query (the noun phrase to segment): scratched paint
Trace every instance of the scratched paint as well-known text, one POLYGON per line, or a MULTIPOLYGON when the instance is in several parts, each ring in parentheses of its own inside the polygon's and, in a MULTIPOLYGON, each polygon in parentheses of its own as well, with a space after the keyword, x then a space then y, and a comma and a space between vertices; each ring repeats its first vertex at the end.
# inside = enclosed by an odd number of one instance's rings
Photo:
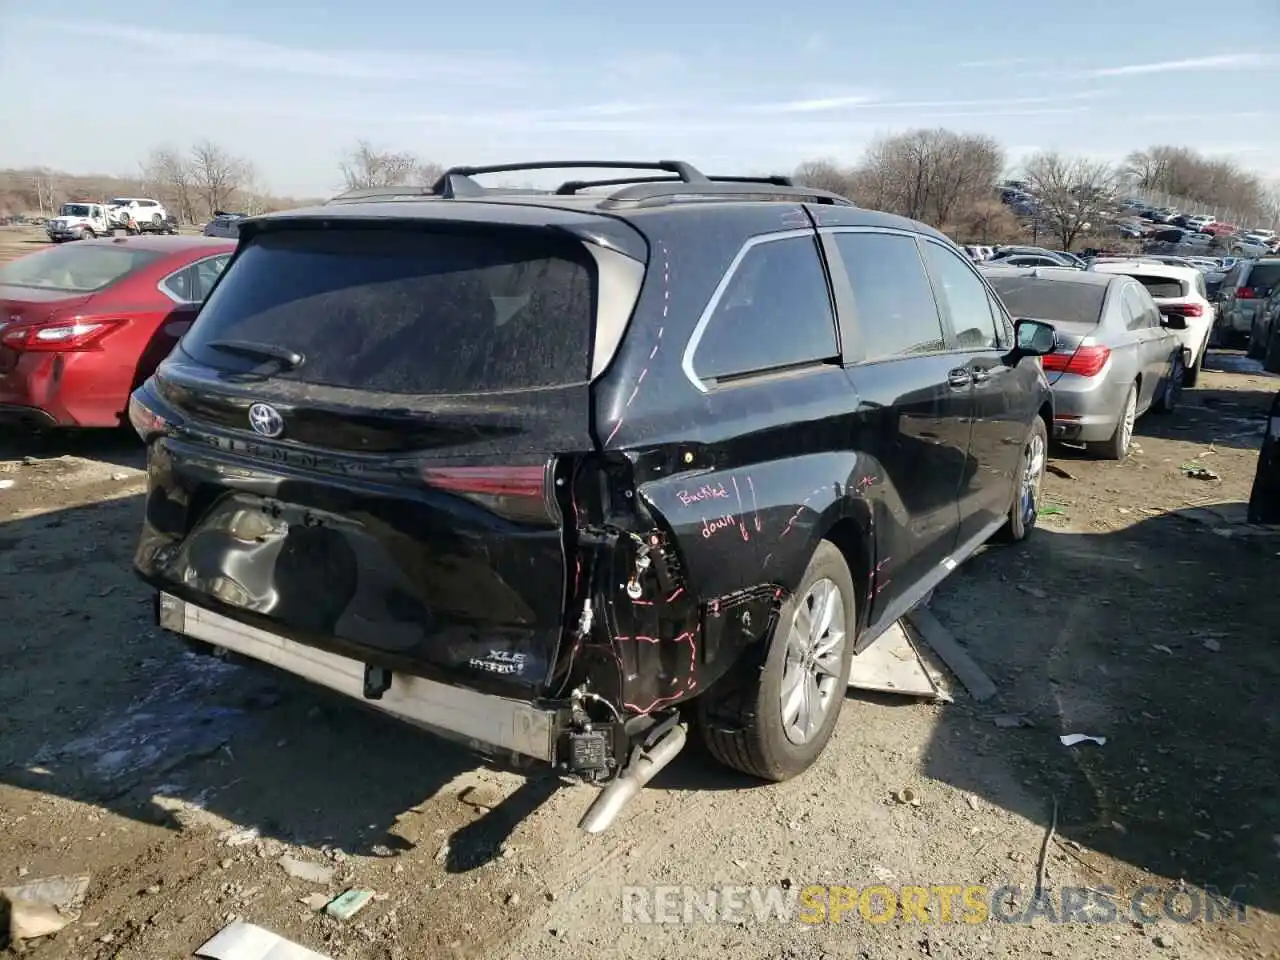
POLYGON ((626 412, 633 404, 652 366, 661 346, 666 324, 670 311, 670 263, 668 249, 665 244, 659 244, 662 261, 662 299, 661 321, 657 329, 654 342, 650 351, 646 365, 639 373, 624 405, 623 411, 617 418, 603 445, 608 447, 617 435, 626 419, 626 412))

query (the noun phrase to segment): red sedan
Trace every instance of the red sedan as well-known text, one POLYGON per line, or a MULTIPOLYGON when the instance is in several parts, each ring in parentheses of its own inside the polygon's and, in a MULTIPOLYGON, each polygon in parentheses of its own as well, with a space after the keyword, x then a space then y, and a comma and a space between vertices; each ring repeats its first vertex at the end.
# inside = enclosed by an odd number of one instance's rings
POLYGON ((201 237, 139 236, 86 241, 48 248, 0 265, 0 419, 47 427, 115 427, 125 424, 129 396, 152 372, 186 330, 235 247, 234 241, 201 237))

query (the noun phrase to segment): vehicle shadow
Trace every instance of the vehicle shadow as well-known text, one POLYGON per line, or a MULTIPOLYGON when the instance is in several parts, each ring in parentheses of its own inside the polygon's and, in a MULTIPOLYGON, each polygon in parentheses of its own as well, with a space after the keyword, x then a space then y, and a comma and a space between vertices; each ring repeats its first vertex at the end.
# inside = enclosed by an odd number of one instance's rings
POLYGON ((87 430, 70 429, 48 430, 34 430, 24 427, 0 424, 0 461, 10 460, 23 461, 29 464, 65 457, 79 457, 136 469, 145 469, 146 462, 145 448, 130 428, 87 430))
POLYGON ((936 593, 931 606, 997 683, 997 700, 978 706, 964 698, 945 711, 925 755, 924 773, 1047 827, 1053 799, 1058 805, 1057 835, 1084 847, 1064 851, 1096 874, 1108 873, 1104 856, 1167 879, 1214 886, 1251 907, 1280 910, 1280 872, 1274 825, 1280 817, 1280 773, 1271 759, 1280 743, 1280 716, 1273 707, 1280 672, 1276 649, 1280 596, 1273 588, 1280 573, 1280 532, 1265 532, 1254 541, 1192 520, 1193 510, 1147 519, 1121 531, 1097 535, 1041 530, 1021 546, 985 550, 962 566, 936 593), (1106 745, 1063 746, 1058 736, 1076 733, 1106 737, 1106 745), (1010 714, 1025 717, 1029 726, 1003 729, 992 718, 1010 714), (1007 791, 1010 771, 1027 786, 1015 796, 1007 791))
MULTIPOLYGON (((452 788, 459 775, 502 764, 281 673, 244 661, 198 654, 154 626, 151 591, 132 575, 131 562, 141 495, 0 524, 0 606, 6 617, 0 645, 0 718, 0 783, 84 802, 133 820, 179 830, 212 814, 249 837, 382 856, 430 842, 432 856, 442 841, 432 830, 405 830, 405 811, 426 811, 425 802, 452 788)), ((458 803, 421 814, 449 838, 445 869, 453 873, 474 869, 499 856, 506 836, 559 788, 559 779, 549 774, 531 777, 512 793, 477 813, 458 803)))

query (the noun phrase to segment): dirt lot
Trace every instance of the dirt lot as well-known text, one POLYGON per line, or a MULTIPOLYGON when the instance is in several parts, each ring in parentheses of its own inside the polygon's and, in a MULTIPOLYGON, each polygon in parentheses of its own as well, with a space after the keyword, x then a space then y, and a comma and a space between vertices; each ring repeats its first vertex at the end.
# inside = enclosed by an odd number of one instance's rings
POLYGON ((1249 493, 1264 405, 1280 380, 1225 352, 1174 417, 1140 424, 1140 450, 1120 466, 1060 453, 1048 480, 1043 528, 1024 546, 984 550, 937 591, 932 607, 999 685, 996 700, 978 705, 961 690, 948 706, 851 695, 830 749, 804 778, 766 788, 721 771, 691 746, 604 836, 585 837, 574 826, 594 791, 487 765, 463 751, 277 675, 192 655, 152 627, 148 594, 129 572, 144 479, 138 446, 123 437, 1 438, 0 510, 0 885, 60 874, 91 875, 83 915, 57 936, 30 943, 27 956, 81 960, 184 958, 234 916, 254 921, 339 960, 435 956, 544 958, 611 951, 648 959, 732 953, 741 957, 1280 957, 1280 781, 1271 753, 1280 738, 1275 707, 1280 537, 1248 536, 1233 512, 1249 493), (837 926, 768 921, 624 924, 621 887, 816 884, 1017 885, 1026 904, 1055 800, 1058 812, 1046 883, 1113 888, 1122 907, 1141 885, 1211 884, 1246 900, 1247 923, 1153 923, 1065 924, 868 923, 854 914, 837 926), (376 890, 376 900, 346 923, 315 913, 303 900, 354 886, 376 890), (324 884, 291 877, 278 861, 282 853, 335 869, 324 884), (1063 733, 1105 735, 1106 745, 1062 746, 1063 733), (919 791, 919 807, 890 799, 903 786, 919 791), (1210 468, 1218 480, 1187 475, 1194 463, 1210 468))

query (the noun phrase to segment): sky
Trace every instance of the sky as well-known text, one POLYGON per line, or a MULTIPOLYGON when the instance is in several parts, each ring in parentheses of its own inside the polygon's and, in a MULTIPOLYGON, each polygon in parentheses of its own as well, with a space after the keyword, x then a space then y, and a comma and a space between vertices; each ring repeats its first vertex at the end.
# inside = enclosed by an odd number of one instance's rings
POLYGON ((41 165, 77 173, 135 174, 151 148, 209 138, 254 164, 261 188, 288 196, 327 196, 341 187, 340 156, 357 138, 448 165, 539 159, 685 159, 714 174, 789 172, 803 159, 828 158, 851 164, 876 136, 927 125, 990 134, 1004 144, 1012 162, 1042 148, 1117 160, 1132 150, 1158 143, 1180 143, 1280 178, 1280 110, 1274 92, 1280 79, 1280 2, 1237 0, 1223 19, 1199 0, 1092 0, 1026 5, 976 0, 813 0, 795 8, 761 0, 658 0, 617 6, 573 0, 503 0, 442 4, 369 0, 322 9, 296 0, 223 0, 202 4, 135 0, 66 0, 43 4, 0 0, 0 167, 41 165))

